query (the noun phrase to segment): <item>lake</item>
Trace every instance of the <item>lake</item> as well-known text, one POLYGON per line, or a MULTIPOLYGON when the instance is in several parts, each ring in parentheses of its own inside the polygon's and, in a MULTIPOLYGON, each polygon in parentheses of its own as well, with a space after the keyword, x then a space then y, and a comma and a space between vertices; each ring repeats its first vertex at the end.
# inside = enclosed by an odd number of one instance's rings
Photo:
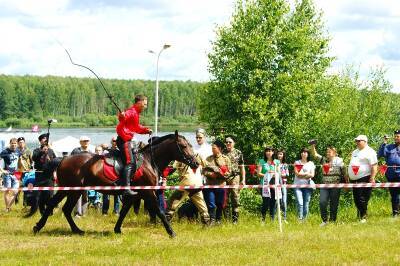
MULTIPOLYGON (((91 144, 98 145, 98 144, 107 143, 109 144, 113 136, 117 136, 114 128, 65 128, 61 129, 59 128, 55 128, 50 130, 50 142, 56 141, 61 139, 67 136, 71 136, 79 139, 81 135, 88 136, 91 140, 91 144)), ((195 136, 194 132, 179 132, 179 134, 185 136, 192 144, 195 140, 195 136)), ((140 141, 147 143, 148 139, 149 139, 149 135, 135 134, 136 138, 140 141)), ((158 136, 162 136, 173 133, 175 132, 158 132, 158 136)))
MULTIPOLYGON (((115 128, 50 128, 50 143, 54 142, 69 136, 79 139, 81 135, 82 136, 88 136, 91 140, 91 144, 98 145, 104 143, 110 144, 111 138, 116 135, 115 128)), ((36 148, 38 145, 38 136, 43 133, 47 133, 47 128, 39 133, 19 131, 11 132, 0 132, 0 150, 4 149, 4 146, 7 146, 10 138, 15 137, 25 137, 28 147, 32 148, 36 148)), ((195 137, 194 130, 191 132, 179 132, 179 134, 184 136, 190 143, 195 144, 195 137)), ((137 134, 136 136, 138 140, 147 143, 149 135, 143 135, 137 134)), ((158 136, 162 136, 173 133, 172 131, 170 132, 166 131, 164 132, 158 132, 158 136)), ((75 147, 79 147, 79 142, 77 142, 75 147)))

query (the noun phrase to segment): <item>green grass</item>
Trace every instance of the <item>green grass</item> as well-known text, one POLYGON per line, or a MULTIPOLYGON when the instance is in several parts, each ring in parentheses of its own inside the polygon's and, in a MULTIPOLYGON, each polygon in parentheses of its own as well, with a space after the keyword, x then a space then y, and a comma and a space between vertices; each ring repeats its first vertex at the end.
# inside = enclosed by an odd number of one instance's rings
POLYGON ((369 211, 370 216, 366 224, 361 224, 356 221, 354 207, 340 209, 338 223, 321 228, 319 215, 316 209, 305 223, 298 223, 293 212, 289 216, 289 224, 283 226, 283 233, 279 233, 277 221, 261 225, 259 216, 241 213, 240 222, 237 226, 227 222, 222 225, 204 229, 200 224, 193 224, 186 222, 174 222, 173 227, 177 234, 176 238, 170 239, 160 224, 155 226, 148 224, 148 218, 144 215, 135 216, 132 211, 124 222, 122 235, 114 235, 113 228, 117 215, 103 216, 91 209, 86 217, 76 221, 79 227, 87 232, 84 236, 72 235, 60 209, 50 218, 46 226, 38 235, 34 236, 31 229, 39 218, 38 214, 28 219, 21 218, 23 211, 20 205, 15 206, 11 213, 4 213, 4 203, 0 202, 0 265, 107 265, 111 264, 122 265, 282 265, 320 264, 325 265, 339 264, 376 265, 398 265, 400 261, 400 219, 390 218, 390 203, 388 198, 380 199, 374 198, 370 202, 369 211))

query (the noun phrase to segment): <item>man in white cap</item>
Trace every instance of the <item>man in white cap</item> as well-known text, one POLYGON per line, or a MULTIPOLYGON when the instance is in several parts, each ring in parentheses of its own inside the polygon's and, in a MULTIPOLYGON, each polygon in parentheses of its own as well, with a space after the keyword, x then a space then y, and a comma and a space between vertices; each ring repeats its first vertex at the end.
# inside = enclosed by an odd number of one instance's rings
POLYGON ((93 153, 89 150, 90 138, 87 136, 81 136, 80 139, 80 147, 78 147, 72 150, 71 155, 79 154, 82 153, 86 152, 89 153, 93 153))
MULTIPOLYGON (((78 201, 76 205, 76 215, 75 217, 79 218, 83 216, 86 211, 88 203, 88 198, 87 193, 88 192, 84 191, 78 201)), ((72 150, 71 155, 73 155, 83 153, 93 153, 93 152, 89 150, 90 137, 86 136, 81 136, 79 140, 80 140, 80 147, 78 147, 72 150)))
MULTIPOLYGON (((348 172, 350 179, 350 183, 375 183, 375 176, 377 173, 377 156, 376 152, 372 148, 368 146, 368 140, 367 136, 363 135, 359 135, 354 139, 356 143, 357 147, 352 153, 350 162, 348 168, 348 172)), ((369 201, 372 189, 371 187, 365 187, 363 188, 353 188, 353 193, 354 201, 358 211, 358 217, 361 223, 366 223, 368 202, 369 201)))

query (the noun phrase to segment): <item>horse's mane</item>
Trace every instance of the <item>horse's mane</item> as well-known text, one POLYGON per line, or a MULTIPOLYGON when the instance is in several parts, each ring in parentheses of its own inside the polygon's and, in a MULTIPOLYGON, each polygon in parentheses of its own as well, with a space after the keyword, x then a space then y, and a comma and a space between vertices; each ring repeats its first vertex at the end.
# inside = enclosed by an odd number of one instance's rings
MULTIPOLYGON (((140 150, 143 151, 144 151, 148 149, 152 146, 158 145, 166 140, 171 138, 175 138, 175 134, 170 134, 160 137, 153 137, 150 141, 149 139, 149 144, 147 144, 140 150)), ((177 135, 180 137, 186 140, 187 139, 183 136, 181 135, 177 135)))

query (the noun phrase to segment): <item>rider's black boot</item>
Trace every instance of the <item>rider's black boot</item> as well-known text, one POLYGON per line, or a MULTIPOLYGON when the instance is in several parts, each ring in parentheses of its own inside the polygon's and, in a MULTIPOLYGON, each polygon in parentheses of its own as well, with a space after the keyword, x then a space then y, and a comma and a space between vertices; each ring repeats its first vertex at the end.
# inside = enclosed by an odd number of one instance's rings
MULTIPOLYGON (((131 165, 126 165, 122 174, 121 181, 122 181, 121 184, 123 186, 130 186, 130 182, 131 176, 133 171, 132 171, 134 167, 131 165)), ((135 192, 129 189, 127 189, 123 191, 122 196, 133 196, 137 194, 137 192, 135 192)))

